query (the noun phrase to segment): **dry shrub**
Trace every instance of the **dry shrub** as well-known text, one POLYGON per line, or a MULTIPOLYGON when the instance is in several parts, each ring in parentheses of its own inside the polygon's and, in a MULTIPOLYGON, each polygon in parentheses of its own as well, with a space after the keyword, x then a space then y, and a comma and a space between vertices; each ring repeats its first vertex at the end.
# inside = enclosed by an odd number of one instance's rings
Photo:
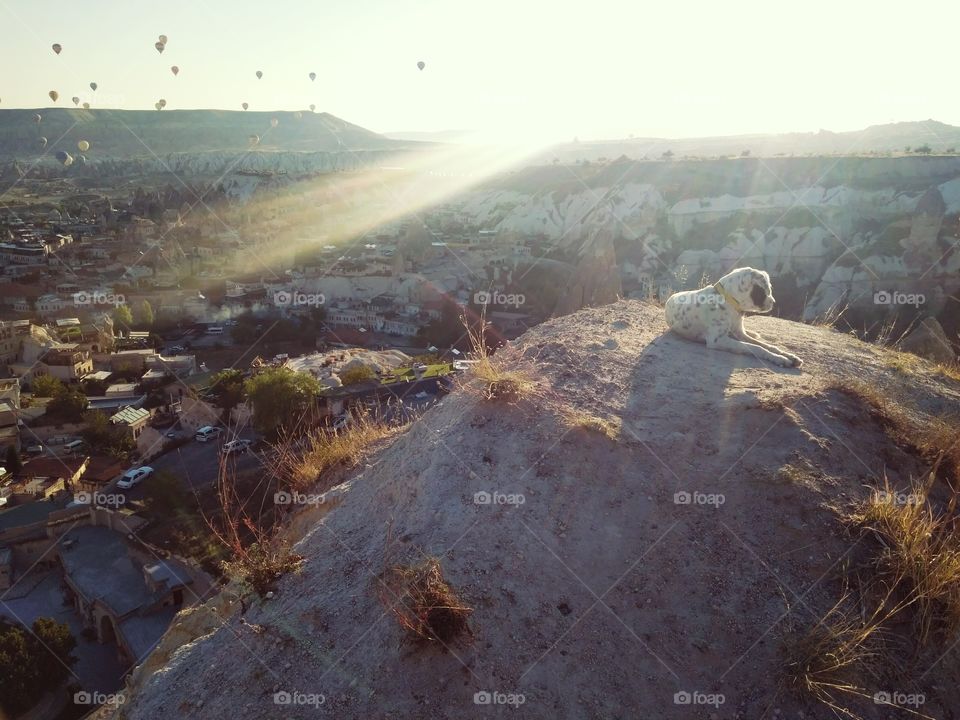
POLYGON ((472 609, 464 604, 444 578, 440 562, 437 558, 430 557, 416 565, 398 565, 388 568, 381 578, 380 597, 382 603, 391 610, 404 630, 420 640, 437 640, 444 644, 464 635, 471 635, 468 619, 472 609))

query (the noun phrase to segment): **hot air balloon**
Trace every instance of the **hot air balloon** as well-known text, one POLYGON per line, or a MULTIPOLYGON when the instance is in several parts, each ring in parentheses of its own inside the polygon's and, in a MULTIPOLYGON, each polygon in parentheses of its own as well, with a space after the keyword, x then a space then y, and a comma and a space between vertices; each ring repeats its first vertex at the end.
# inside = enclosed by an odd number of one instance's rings
POLYGON ((155 104, 155 109, 159 112, 162 108, 161 104, 158 102, 156 103, 155 104))
POLYGON ((65 166, 70 166, 73 162, 73 157, 66 152, 61 150, 57 152, 55 157, 59 161, 65 166))
POLYGON ((89 85, 90 88, 94 91, 96 91, 98 87, 98 84, 95 82, 91 82, 89 85))
POLYGON ((89 142, 85 140, 80 140, 77 144, 78 149, 82 152, 85 152, 89 150, 90 146, 89 142))
POLYGON ((85 110, 89 110, 90 108, 90 104, 89 102, 85 102, 83 103, 83 107, 85 110))
POLYGON ((159 42, 165 45, 167 43, 168 39, 166 35, 160 34, 158 40, 159 38, 159 42))
POLYGON ((258 79, 262 79, 263 74, 262 71, 258 70, 257 72, 256 70, 256 76, 258 79))
POLYGON ((82 166, 85 165, 87 161, 85 156, 84 155, 80 155, 77 159, 79 164, 82 166))
POLYGON ((58 100, 59 96, 58 92, 54 90, 51 90, 48 94, 51 99, 55 102, 58 100))
POLYGON ((179 72, 179 67, 175 65, 171 67, 171 72, 175 75, 173 76, 177 76, 179 72))
POLYGON ((33 117, 34 122, 39 124, 42 120, 42 116, 39 114, 34 114, 33 117))
POLYGON ((162 54, 164 50, 165 46, 165 43, 159 41, 155 43, 155 47, 158 52, 162 54))
POLYGON ((315 81, 315 80, 317 76, 315 72, 311 72, 310 74, 309 72, 309 76, 311 80, 311 81, 315 81))
POLYGON ((249 137, 249 141, 251 145, 251 146, 255 146, 259 144, 261 138, 257 135, 252 135, 250 136, 249 137))
POLYGON ((302 113, 298 111, 299 112, 295 112, 294 117, 294 118, 298 120, 302 118, 302 113))
POLYGON ((276 128, 278 126, 279 122, 276 118, 272 118, 270 122, 272 128, 276 128))
POLYGON ((311 104, 309 107, 309 108, 313 113, 315 110, 316 106, 315 104, 311 104))
POLYGON ((72 103, 73 102, 75 106, 79 106, 80 100, 80 98, 76 96, 75 95, 72 99, 72 103))
POLYGON ((242 106, 243 110, 245 111, 247 110, 249 106, 248 103, 244 102, 243 101, 242 106))
POLYGON ((420 61, 417 63, 417 67, 422 71, 425 67, 425 63, 424 61, 420 61))
POLYGON ((62 46, 58 43, 54 43, 52 46, 53 51, 58 55, 60 54, 62 50, 62 46))
POLYGON ((38 141, 38 145, 39 144, 41 149, 45 148, 48 142, 46 137, 40 137, 38 141))

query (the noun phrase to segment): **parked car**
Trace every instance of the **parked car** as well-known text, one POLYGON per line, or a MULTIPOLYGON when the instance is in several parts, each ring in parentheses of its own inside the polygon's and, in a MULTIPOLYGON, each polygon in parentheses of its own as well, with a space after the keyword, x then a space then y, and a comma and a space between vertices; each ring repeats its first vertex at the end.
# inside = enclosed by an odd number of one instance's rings
POLYGON ((195 439, 199 442, 206 442, 218 438, 221 432, 221 429, 213 426, 205 426, 198 429, 195 434, 195 439))
POLYGON ((154 473, 153 468, 148 466, 142 466, 137 468, 131 468, 125 472, 117 483, 117 487, 121 489, 130 489, 154 473))
POLYGON ((173 346, 167 349, 167 355, 175 355, 186 352, 186 349, 182 346, 176 345, 178 346, 173 346))
POLYGON ((246 439, 237 439, 225 443, 221 449, 221 453, 224 455, 229 455, 235 452, 240 453, 246 452, 250 447, 253 441, 246 439))
POLYGON ((44 447, 40 444, 37 444, 26 447, 26 453, 33 456, 42 455, 44 452, 44 447))

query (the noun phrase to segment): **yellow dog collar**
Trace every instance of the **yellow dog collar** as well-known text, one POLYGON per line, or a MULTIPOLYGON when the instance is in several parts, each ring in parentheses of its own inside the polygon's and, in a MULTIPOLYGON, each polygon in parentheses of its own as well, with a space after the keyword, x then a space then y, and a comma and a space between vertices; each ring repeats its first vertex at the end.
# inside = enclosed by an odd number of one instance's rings
POLYGON ((737 300, 723 288, 719 281, 713 285, 714 289, 719 292, 726 302, 727 302, 738 312, 742 312, 742 308, 737 300))

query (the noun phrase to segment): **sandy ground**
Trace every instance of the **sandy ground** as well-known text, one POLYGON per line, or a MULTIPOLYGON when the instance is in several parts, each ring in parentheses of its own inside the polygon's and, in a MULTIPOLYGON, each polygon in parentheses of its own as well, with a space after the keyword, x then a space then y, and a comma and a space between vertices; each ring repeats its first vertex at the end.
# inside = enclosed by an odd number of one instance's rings
MULTIPOLYGON (((540 383, 536 399, 509 406, 460 391, 448 396, 334 491, 334 499, 298 518, 299 550, 307 559, 301 573, 283 579, 273 600, 250 602, 244 616, 222 595, 217 610, 197 612, 175 624, 164 647, 144 665, 122 717, 139 720, 159 717, 248 718, 716 718, 833 717, 823 708, 786 695, 780 686, 781 638, 789 622, 811 627, 840 596, 839 569, 856 560, 860 547, 841 528, 834 509, 866 496, 884 472, 898 489, 923 468, 919 461, 894 445, 859 402, 827 387, 839 377, 855 377, 908 396, 925 411, 937 414, 960 408, 960 383, 900 374, 888 367, 883 351, 831 330, 769 318, 750 318, 747 324, 806 360, 802 369, 781 370, 750 358, 714 351, 667 334, 659 308, 628 300, 543 323, 519 340, 521 363, 540 383), (422 560, 424 554, 440 558, 446 576, 470 606, 473 638, 445 645, 410 641, 378 598, 379 576, 388 563, 422 560), (622 425, 617 440, 563 421, 560 406, 622 425), (503 503, 477 503, 476 493, 496 494, 503 503)), ((914 659, 925 677, 923 713, 941 719, 960 717, 956 649, 914 659)), ((867 702, 857 709, 864 718, 909 717, 904 712, 867 702)), ((886 678, 867 693, 913 690, 886 678)))

